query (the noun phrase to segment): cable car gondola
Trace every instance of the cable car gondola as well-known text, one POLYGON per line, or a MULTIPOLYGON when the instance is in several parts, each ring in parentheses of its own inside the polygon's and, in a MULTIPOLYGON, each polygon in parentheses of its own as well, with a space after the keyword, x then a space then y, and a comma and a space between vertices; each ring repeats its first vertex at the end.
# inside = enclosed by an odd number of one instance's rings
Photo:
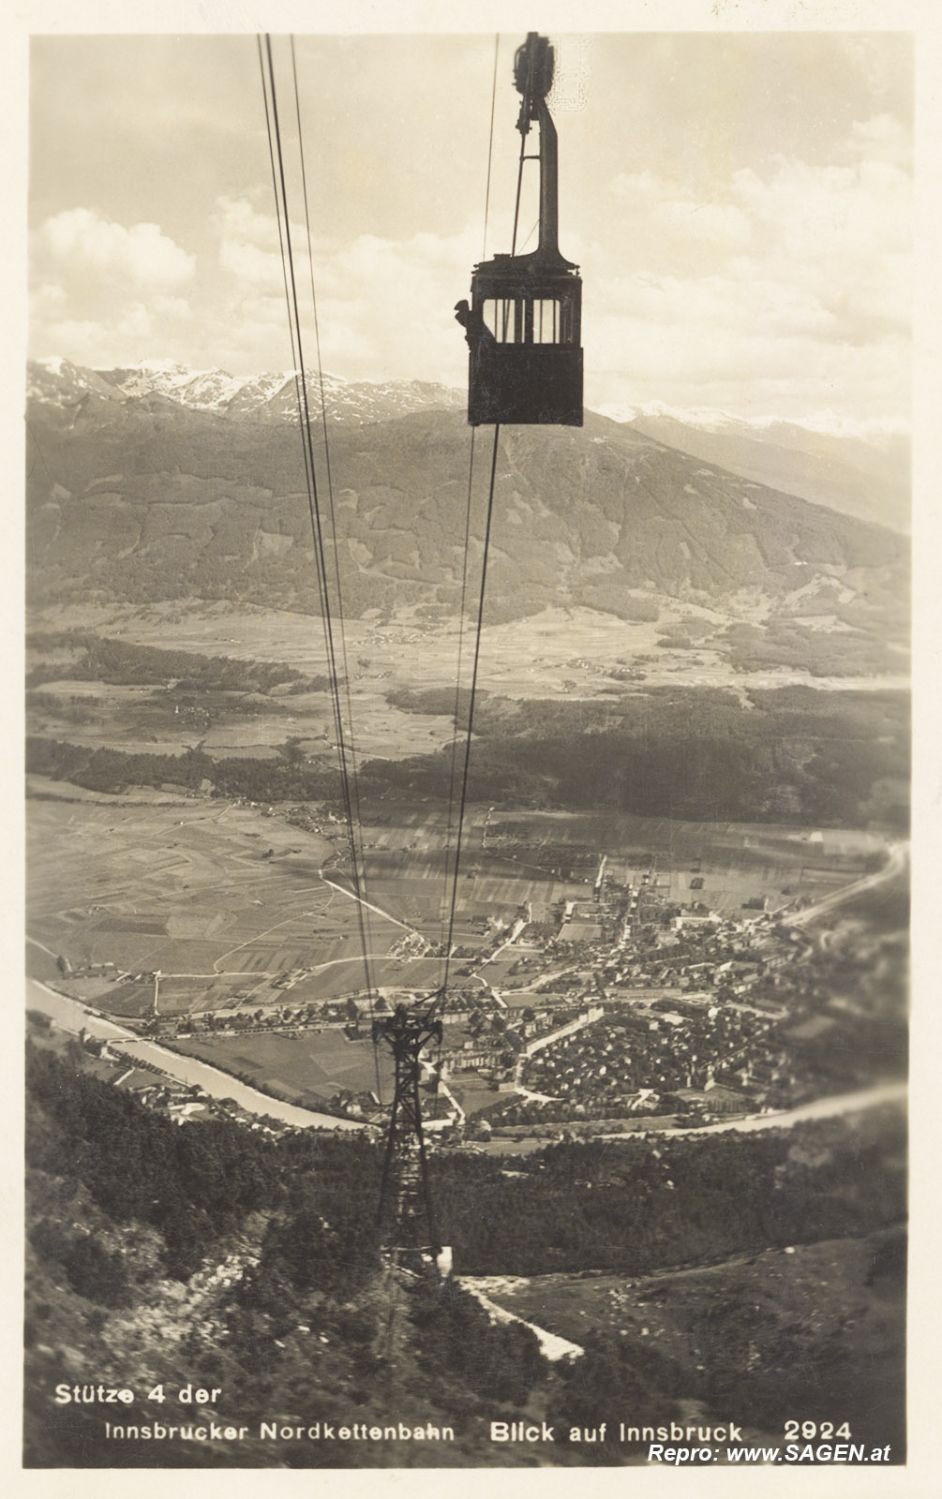
POLYGON ((531 122, 539 124, 539 241, 531 254, 499 254, 476 265, 471 276, 471 300, 457 303, 455 316, 465 329, 470 352, 468 418, 470 425, 521 424, 583 425, 583 354, 581 346, 581 280, 578 267, 561 255, 558 244, 558 159, 556 131, 546 101, 554 74, 554 50, 547 39, 532 31, 515 53, 514 83, 522 98, 517 127, 521 134, 521 172, 531 122))

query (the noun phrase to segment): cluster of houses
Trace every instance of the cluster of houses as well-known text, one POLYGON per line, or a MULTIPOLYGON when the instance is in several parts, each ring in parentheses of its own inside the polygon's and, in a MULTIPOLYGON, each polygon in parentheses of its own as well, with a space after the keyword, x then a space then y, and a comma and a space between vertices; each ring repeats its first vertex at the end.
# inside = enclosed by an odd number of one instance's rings
MULTIPOLYGON (((510 1097, 487 1109, 489 1123, 499 1128, 636 1115, 676 1114, 690 1122, 787 1106, 806 1092, 808 1048, 839 1025, 821 968, 829 959, 804 931, 768 911, 765 896, 750 896, 736 913, 718 914, 697 897, 682 905, 671 901, 653 873, 620 885, 607 876, 603 858, 590 896, 560 903, 554 936, 534 955, 518 960, 512 977, 527 984, 528 1006, 514 1009, 497 1034, 478 1034, 445 1055, 450 1073, 479 1071, 510 1097), (542 979, 548 956, 568 966, 542 979)), ((540 940, 531 926, 526 936, 540 940)))
MULTIPOLYGON (((704 1011, 682 1014, 675 1008, 657 1013, 652 1010, 610 1011, 594 1022, 530 1057, 523 1071, 522 1082, 529 1091, 598 1117, 642 1110, 652 1113, 687 1112, 696 1107, 716 1112, 743 1112, 769 1105, 777 1084, 787 1084, 791 1074, 788 1057, 773 1022, 746 1011, 712 1005, 704 1011)), ((546 1118, 546 1108, 534 1110, 536 1117, 546 1118)))
POLYGON ((210 1117, 215 1103, 199 1087, 175 1080, 162 1072, 147 1060, 135 1057, 126 1046, 119 1042, 94 1036, 83 1027, 78 1034, 79 1045, 89 1057, 111 1065, 110 1081, 118 1090, 132 1094, 141 1102, 180 1123, 188 1119, 210 1117))

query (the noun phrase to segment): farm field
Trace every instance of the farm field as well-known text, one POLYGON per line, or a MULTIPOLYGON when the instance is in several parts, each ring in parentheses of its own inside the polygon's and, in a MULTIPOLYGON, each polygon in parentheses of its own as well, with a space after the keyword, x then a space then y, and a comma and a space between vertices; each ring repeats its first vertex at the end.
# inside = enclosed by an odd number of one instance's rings
POLYGON ((495 1104, 502 1099, 513 1096, 507 1093, 501 1094, 485 1080, 473 1073, 461 1073, 450 1076, 448 1080, 449 1089, 456 1098, 467 1115, 474 1115, 495 1104))
MULTIPOLYGON (((176 1040, 174 1049, 196 1057, 224 1071, 231 1071, 253 1086, 301 1106, 320 1107, 343 1087, 357 1092, 376 1091, 376 1063, 370 1038, 350 1042, 339 1029, 317 1032, 302 1031, 296 1035, 246 1035, 209 1040, 176 1040)), ((388 1101, 392 1094, 393 1076, 391 1057, 380 1047, 379 1066, 383 1097, 388 1101)))
MULTIPOLYGON (((167 1015, 250 1003, 256 1005, 331 999, 364 988, 360 923, 349 886, 331 870, 345 850, 319 834, 297 829, 258 809, 212 799, 123 796, 66 798, 60 786, 43 795, 41 778, 34 776, 29 823, 29 935, 73 967, 113 963, 119 975, 103 976, 94 1002, 128 1017, 153 1014, 155 982, 133 976, 158 971, 157 1012, 167 1015), (291 973, 290 989, 273 988, 274 979, 291 973)), ((811 897, 854 877, 883 847, 876 835, 673 822, 652 819, 536 813, 496 814, 477 808, 469 813, 455 926, 456 945, 479 952, 495 917, 508 924, 527 903, 544 920, 556 902, 590 897, 595 855, 606 851, 613 877, 657 876, 664 896, 734 911, 755 894, 767 894, 772 909, 801 893, 811 897), (562 847, 591 851, 590 871, 581 881, 558 878, 549 864, 562 847), (516 863, 494 848, 509 836, 527 857, 516 863)), ((440 981, 441 959, 401 953, 417 932, 439 945, 446 929, 442 812, 385 804, 382 824, 365 826, 366 864, 364 927, 374 983, 380 990, 431 989, 440 981)), ((534 951, 526 936, 481 969, 490 985, 527 985, 526 969, 511 978, 511 968, 534 951)))
MULTIPOLYGON (((338 960, 293 984, 284 997, 287 1003, 297 1004, 334 999, 363 992, 366 984, 362 954, 358 951, 353 958, 338 960)), ((440 958, 378 956, 371 959, 369 965, 371 982, 376 992, 390 996, 405 989, 421 992, 434 990, 441 981, 442 963, 440 958)))
MULTIPOLYGON (((155 984, 149 975, 158 969, 157 1011, 164 1016, 239 1004, 300 1003, 339 997, 365 987, 357 907, 344 881, 330 871, 337 852, 330 841, 247 807, 206 799, 113 797, 43 795, 41 777, 32 778, 38 796, 30 801, 29 935, 55 958, 61 954, 72 967, 113 964, 119 975, 81 982, 84 995, 115 1014, 138 1018, 154 1014, 155 984), (273 988, 270 981, 289 972, 298 976, 288 989, 273 988)), ((373 981, 380 990, 430 989, 440 981, 441 959, 391 953, 417 929, 440 942, 446 917, 442 857, 420 857, 414 880, 405 873, 414 853, 369 848, 365 895, 376 908, 363 913, 373 981)), ((481 947, 486 918, 496 911, 510 917, 534 885, 533 879, 494 882, 482 868, 473 869, 462 883, 455 941, 481 947)), ((433 842, 438 826, 431 818, 422 836, 433 842)), ((375 841, 391 838, 385 826, 375 841)))
POLYGON ((494 810, 490 815, 488 840, 493 844, 495 835, 505 833, 516 837, 524 833, 531 848, 538 848, 541 842, 565 844, 576 850, 593 849, 614 852, 667 856, 672 852, 675 860, 710 855, 718 859, 735 852, 738 862, 752 866, 768 858, 782 857, 792 862, 817 862, 834 857, 861 859, 880 845, 876 835, 863 830, 832 828, 817 830, 790 825, 674 820, 663 817, 652 818, 607 810, 599 813, 552 811, 505 812, 494 810))
MULTIPOLYGON (((886 846, 879 834, 843 829, 814 830, 771 825, 673 821, 665 818, 564 813, 494 813, 489 816, 488 852, 514 841, 529 865, 558 861, 562 847, 608 854, 606 875, 638 885, 644 877, 658 882, 661 897, 680 904, 700 900, 714 909, 730 913, 740 909, 744 900, 763 894, 773 910, 799 894, 811 897, 852 880, 867 867, 867 861, 881 857, 886 846)), ((595 877, 593 866, 576 889, 576 898, 585 900, 595 877)))
MULTIPOLYGON (((341 1028, 302 1029, 292 1034, 251 1033, 211 1038, 178 1037, 172 1042, 173 1049, 198 1058, 225 1071, 231 1071, 262 1091, 273 1092, 288 1101, 316 1108, 343 1087, 357 1092, 376 1091, 376 1064, 367 1015, 361 1017, 361 1039, 349 1040, 341 1028)), ((393 1091, 393 1064, 387 1047, 378 1047, 379 1072, 383 1099, 388 1103, 393 1091)), ((449 1025, 446 1019, 444 1043, 447 1048, 458 1045, 469 1036, 463 1024, 449 1025)), ((497 1095, 489 1090, 487 1101, 493 1102, 497 1095)), ((476 1078, 471 1083, 480 1088, 476 1078)))
MULTIPOLYGON (((32 801, 30 809, 28 887, 30 935, 74 966, 109 962, 126 972, 148 970, 212 981, 218 977, 257 982, 266 975, 359 951, 355 903, 325 883, 317 871, 335 855, 329 840, 288 826, 253 809, 208 800, 146 805, 115 801, 32 801)), ((374 915, 374 929, 385 927, 381 947, 389 945, 400 929, 374 915)), ((224 984, 218 994, 221 1003, 229 989, 224 984)))

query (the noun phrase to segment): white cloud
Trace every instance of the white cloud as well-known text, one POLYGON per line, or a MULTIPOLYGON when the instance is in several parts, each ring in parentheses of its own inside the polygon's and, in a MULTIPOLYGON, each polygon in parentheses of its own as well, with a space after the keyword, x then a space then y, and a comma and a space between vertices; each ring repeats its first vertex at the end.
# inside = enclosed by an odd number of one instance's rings
POLYGON ((190 280, 195 272, 195 259, 161 231, 157 224, 143 222, 126 227, 86 208, 73 208, 48 218, 38 231, 41 246, 53 261, 75 267, 84 267, 104 276, 117 274, 141 285, 178 286, 190 280))
POLYGON ((247 199, 222 196, 217 199, 212 219, 218 239, 219 263, 223 270, 239 280, 274 290, 281 284, 282 275, 277 224, 274 215, 259 213, 247 199))
POLYGON ((639 404, 659 399, 684 407, 713 405, 743 411, 776 410, 796 420, 811 411, 843 409, 863 419, 905 421, 909 402, 910 271, 910 177, 904 169, 906 131, 888 114, 854 125, 836 157, 825 164, 781 156, 712 181, 709 193, 649 171, 619 174, 611 181, 605 223, 594 223, 592 241, 576 246, 585 276, 584 332, 588 399, 639 404))
MULTIPOLYGON (((278 222, 275 214, 259 212, 246 197, 234 198, 223 195, 217 199, 212 217, 213 226, 217 236, 219 263, 224 270, 237 279, 274 292, 283 285, 283 277, 278 222)), ((291 221, 291 241, 296 259, 303 256, 306 276, 307 234, 304 223, 291 221)), ((317 259, 323 254, 324 243, 312 238, 312 248, 317 259)))
POLYGON ((38 284, 32 289, 30 297, 31 316, 34 321, 53 316, 61 316, 67 300, 64 287, 58 283, 45 281, 38 284))
POLYGON ((91 209, 75 208, 47 218, 33 234, 31 266, 35 282, 31 298, 31 342, 38 351, 63 354, 79 363, 106 364, 141 358, 142 345, 146 354, 156 357, 178 353, 177 330, 194 322, 190 300, 181 293, 195 280, 196 260, 153 223, 122 225, 91 209))
POLYGON ((774 173, 764 180, 752 169, 740 170, 733 179, 736 196, 759 229, 765 231, 768 248, 817 267, 828 261, 833 275, 848 276, 848 265, 836 266, 833 258, 850 256, 855 266, 908 244, 911 185, 908 176, 893 164, 866 160, 854 166, 820 166, 792 160, 780 160, 774 173))
MULTIPOLYGON (((738 276, 729 272, 697 277, 642 275, 617 277, 611 282, 605 301, 617 312, 668 326, 695 328, 705 338, 713 328, 727 331, 732 328, 755 329, 791 336, 837 331, 838 319, 810 291, 763 275, 760 261, 738 276)), ((593 289, 589 286, 586 299, 594 301, 593 289)))
POLYGON ((91 319, 63 319, 33 326, 31 333, 31 348, 36 357, 59 354, 80 365, 99 367, 120 362, 120 356, 113 329, 91 319))
MULTIPOLYGON (((781 418, 803 421, 812 413, 828 410, 871 421, 892 419, 896 425, 905 424, 909 395, 910 350, 907 338, 887 333, 858 343, 814 333, 790 334, 734 315, 712 322, 685 320, 675 302, 655 317, 649 309, 637 316, 587 308, 585 323, 587 398, 590 404, 616 400, 636 406, 658 399, 678 408, 711 407, 748 415, 772 413, 781 418)), ((730 287, 730 310, 736 307, 730 287)))
POLYGON ((900 167, 910 167, 912 158, 912 147, 911 132, 894 116, 884 113, 863 121, 853 122, 850 139, 846 148, 849 154, 882 161, 900 167))
POLYGON ((611 181, 610 190, 635 222, 635 234, 640 233, 646 243, 658 237, 668 254, 677 242, 683 246, 714 246, 721 250, 747 247, 751 238, 751 226, 749 218, 736 203, 699 197, 686 186, 646 170, 636 174, 620 173, 611 181))
POLYGON ((453 317, 452 307, 467 291, 470 269, 480 252, 478 228, 451 236, 419 233, 402 242, 364 234, 346 246, 338 246, 318 270, 319 315, 324 361, 346 375, 345 360, 356 360, 355 377, 380 380, 408 376, 428 380, 461 380, 465 369, 466 347, 453 317))
POLYGON ((739 248, 750 243, 753 231, 748 217, 737 205, 676 199, 662 204, 657 219, 663 227, 677 234, 693 235, 699 244, 711 243, 719 247, 739 248))
POLYGON ((223 195, 216 200, 214 221, 221 238, 229 238, 268 248, 277 241, 277 229, 274 215, 259 213, 246 198, 234 198, 223 195))
MULTIPOLYGON (((322 360, 325 368, 350 378, 379 380, 401 378, 462 380, 467 349, 451 313, 455 302, 466 293, 471 265, 480 255, 479 229, 450 237, 421 232, 402 242, 364 233, 347 244, 320 238, 315 245, 315 275, 322 360)), ((289 340, 275 218, 257 212, 247 200, 219 199, 216 216, 220 262, 236 284, 226 294, 225 358, 242 368, 254 357, 260 367, 290 363, 289 340)), ((294 225, 295 250, 304 257, 296 266, 306 363, 313 365, 316 359, 305 230, 294 225)))
POLYGON ((282 280, 282 264, 279 256, 251 242, 224 238, 219 245, 219 258, 222 268, 241 280, 264 286, 276 287, 282 280))
POLYGON ((158 295, 153 300, 153 310, 163 318, 189 322, 193 316, 193 310, 189 302, 184 298, 176 296, 158 295))
POLYGON ((149 338, 155 329, 151 313, 141 302, 133 304, 116 324, 116 331, 120 334, 133 339, 149 338))

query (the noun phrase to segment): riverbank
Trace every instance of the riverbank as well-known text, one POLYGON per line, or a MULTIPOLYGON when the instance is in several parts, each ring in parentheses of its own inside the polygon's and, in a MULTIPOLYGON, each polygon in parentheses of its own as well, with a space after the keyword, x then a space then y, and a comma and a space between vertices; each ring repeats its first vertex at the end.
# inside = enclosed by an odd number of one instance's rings
POLYGON ((176 1080, 199 1088, 211 1098, 231 1100, 244 1110, 257 1116, 267 1116, 291 1127, 339 1130, 361 1130, 366 1127, 358 1122, 320 1113, 287 1103, 248 1085, 231 1075, 195 1058, 170 1051, 152 1041, 140 1038, 127 1029, 35 979, 27 978, 27 1006, 45 1013, 60 1028, 76 1034, 84 1028, 90 1035, 119 1044, 130 1059, 145 1061, 176 1080))

